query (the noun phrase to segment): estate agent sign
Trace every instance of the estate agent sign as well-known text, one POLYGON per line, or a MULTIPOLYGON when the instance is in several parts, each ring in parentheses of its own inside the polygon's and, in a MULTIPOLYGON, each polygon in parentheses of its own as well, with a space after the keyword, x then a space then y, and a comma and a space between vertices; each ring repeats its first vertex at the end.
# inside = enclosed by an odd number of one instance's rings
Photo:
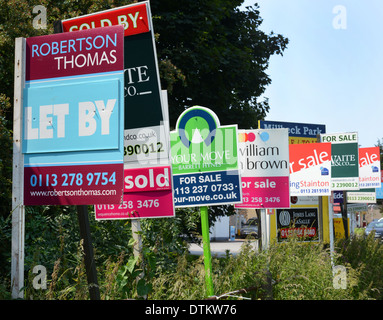
POLYGON ((288 129, 273 129, 239 130, 239 142, 240 164, 242 179, 242 183, 243 203, 234 205, 237 208, 290 208, 289 179, 289 154, 288 129))
POLYGON ((175 207, 216 205, 241 202, 240 178, 238 166, 237 125, 221 126, 218 118, 212 110, 199 106, 195 106, 184 111, 178 118, 175 131, 171 131, 171 155, 173 172, 175 207))
POLYGON ((319 239, 318 208, 292 208, 290 209, 277 209, 276 214, 277 226, 278 242, 286 241, 290 237, 295 236, 299 239, 303 241, 318 241, 319 239))
POLYGON ((359 190, 359 173, 358 132, 353 132, 351 133, 346 133, 324 134, 320 135, 321 142, 328 142, 332 143, 331 152, 332 165, 331 169, 332 185, 331 190, 359 190))
POLYGON ((289 144, 302 144, 313 143, 317 142, 317 135, 325 133, 326 129, 325 125, 321 124, 298 123, 292 122, 271 121, 265 120, 259 120, 258 125, 259 129, 274 129, 287 128, 289 136, 289 144))
POLYGON ((141 2, 87 15, 62 21, 63 32, 77 32, 82 30, 106 27, 114 25, 122 25, 124 29, 124 82, 123 87, 125 104, 124 129, 124 162, 132 164, 151 160, 159 161, 159 159, 169 158, 168 142, 169 138, 169 132, 164 130, 164 117, 162 105, 159 75, 153 28, 149 3, 148 1, 141 2))
POLYGON ((331 143, 310 143, 308 144, 290 144, 289 148, 290 154, 290 196, 327 196, 331 195, 331 143))
POLYGON ((125 169, 124 174, 124 195, 122 203, 97 205, 95 207, 95 216, 97 220, 106 219, 129 219, 148 218, 173 217, 174 213, 171 166, 156 166, 158 167, 146 168, 125 169))
POLYGON ((26 62, 25 75, 23 131, 22 151, 24 155, 24 205, 75 205, 119 202, 122 196, 123 164, 123 26, 115 26, 97 30, 86 30, 68 34, 57 34, 30 38, 26 39, 26 62))

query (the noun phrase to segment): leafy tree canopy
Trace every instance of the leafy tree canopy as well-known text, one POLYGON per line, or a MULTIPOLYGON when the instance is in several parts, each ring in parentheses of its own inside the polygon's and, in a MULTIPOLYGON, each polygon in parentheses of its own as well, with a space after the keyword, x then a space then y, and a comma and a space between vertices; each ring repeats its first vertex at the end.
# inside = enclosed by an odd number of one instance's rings
POLYGON ((262 20, 257 5, 249 7, 244 12, 238 9, 244 0, 180 0, 176 1, 168 0, 152 0, 151 5, 155 32, 159 33, 157 44, 158 56, 161 61, 168 60, 174 65, 182 76, 177 78, 175 83, 162 76, 162 83, 167 86, 170 93, 169 98, 169 109, 171 121, 173 125, 181 112, 187 107, 195 105, 201 105, 210 108, 215 111, 223 124, 238 124, 240 128, 249 128, 257 126, 257 120, 264 118, 269 108, 267 100, 259 102, 257 100, 271 80, 266 73, 270 56, 274 54, 282 54, 289 41, 281 35, 272 34, 268 35, 259 29, 262 20))

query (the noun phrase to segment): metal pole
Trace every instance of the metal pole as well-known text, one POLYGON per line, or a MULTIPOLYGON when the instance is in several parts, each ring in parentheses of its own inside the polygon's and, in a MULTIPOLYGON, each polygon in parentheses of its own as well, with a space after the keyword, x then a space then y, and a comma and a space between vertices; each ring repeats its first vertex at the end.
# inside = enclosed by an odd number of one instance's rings
POLYGON ((329 234, 330 246, 330 250, 331 264, 334 269, 334 236, 333 217, 333 207, 331 202, 329 200, 328 204, 329 220, 329 234))
POLYGON ((344 210, 342 210, 342 218, 345 234, 345 239, 347 239, 349 238, 348 233, 349 229, 348 226, 348 222, 347 197, 347 192, 345 191, 343 191, 343 206, 340 207, 344 210))
POLYGON ((209 207, 205 206, 200 207, 202 232, 203 242, 204 261, 205 269, 205 274, 206 292, 208 297, 214 295, 214 291, 212 279, 212 268, 211 259, 210 242, 208 214, 208 208, 209 207))
POLYGON ((84 205, 78 205, 77 208, 78 218, 80 229, 80 234, 82 241, 83 239, 84 258, 86 270, 88 285, 90 297, 91 300, 100 300, 100 295, 97 277, 97 273, 94 259, 94 255, 92 241, 91 237, 89 220, 88 213, 88 207, 84 205))

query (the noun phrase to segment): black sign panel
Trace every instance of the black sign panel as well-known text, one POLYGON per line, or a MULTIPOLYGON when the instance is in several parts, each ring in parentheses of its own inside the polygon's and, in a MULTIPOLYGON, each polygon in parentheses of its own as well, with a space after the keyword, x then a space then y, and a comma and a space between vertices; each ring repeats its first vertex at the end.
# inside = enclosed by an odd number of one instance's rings
POLYGON ((140 128, 154 126, 159 126, 163 120, 159 88, 159 84, 158 69, 156 63, 156 56, 151 31, 135 35, 124 38, 124 58, 125 86, 124 90, 125 100, 125 129, 140 128))
POLYGON ((305 241, 318 241, 319 239, 318 208, 291 208, 289 209, 276 209, 277 229, 277 234, 278 242, 286 241, 290 237, 295 236, 299 239, 305 241))

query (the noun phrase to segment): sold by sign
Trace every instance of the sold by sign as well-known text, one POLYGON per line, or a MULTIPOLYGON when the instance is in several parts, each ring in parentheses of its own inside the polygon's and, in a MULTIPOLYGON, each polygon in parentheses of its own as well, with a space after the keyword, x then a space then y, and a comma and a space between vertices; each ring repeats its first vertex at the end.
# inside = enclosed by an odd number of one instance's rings
POLYGON ((123 162, 123 26, 115 26, 98 30, 86 30, 71 34, 57 34, 26 39, 26 78, 23 103, 23 130, 22 151, 24 155, 24 205, 77 205, 101 203, 118 203, 122 197, 123 162))
POLYGON ((290 156, 290 196, 327 196, 331 195, 331 143, 311 143, 309 144, 290 144, 289 148, 290 156))
POLYGON ((242 184, 243 202, 239 204, 235 204, 235 208, 290 208, 289 179, 289 154, 288 129, 282 129, 239 130, 239 151, 240 167, 242 178, 242 184))
POLYGON ((169 130, 165 130, 164 119, 165 119, 160 85, 159 73, 149 1, 141 2, 62 21, 63 32, 70 34, 89 29, 98 30, 106 27, 118 25, 123 26, 124 32, 124 81, 123 85, 125 110, 124 123, 124 162, 136 167, 141 166, 143 162, 151 164, 159 164, 161 159, 169 160, 169 130))
POLYGON ((64 32, 69 32, 110 26, 117 25, 124 25, 124 36, 129 36, 142 33, 149 31, 149 25, 146 4, 136 4, 134 5, 121 7, 111 10, 96 13, 70 19, 64 21, 63 26, 64 32))
POLYGON ((163 167, 141 168, 125 170, 124 177, 124 191, 123 202, 116 204, 104 204, 95 206, 95 211, 96 219, 100 220, 111 219, 127 219, 150 218, 173 217, 174 213, 171 166, 164 166, 163 167))

